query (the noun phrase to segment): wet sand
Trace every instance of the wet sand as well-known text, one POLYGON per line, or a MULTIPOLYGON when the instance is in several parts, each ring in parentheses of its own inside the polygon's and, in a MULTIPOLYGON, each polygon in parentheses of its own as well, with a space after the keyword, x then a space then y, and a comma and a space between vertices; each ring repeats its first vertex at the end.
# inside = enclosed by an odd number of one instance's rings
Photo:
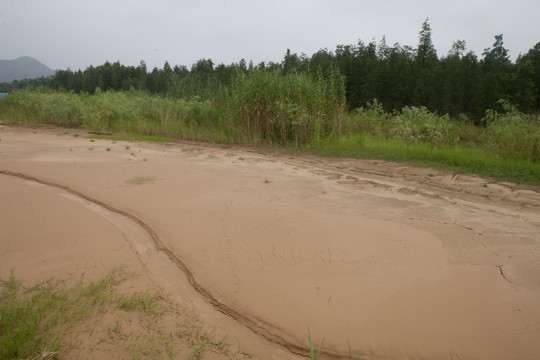
POLYGON ((540 187, 496 182, 468 176, 455 176, 383 161, 331 159, 265 154, 238 148, 185 143, 171 144, 139 143, 88 139, 83 131, 54 128, 31 129, 0 127, 0 277, 5 278, 12 272, 27 283, 49 277, 93 279, 105 275, 112 266, 123 265, 142 274, 139 286, 156 285, 171 293, 179 303, 196 308, 202 320, 259 358, 294 359, 306 350, 308 326, 317 344, 324 338, 325 357, 346 358, 370 352, 369 358, 402 359, 537 359, 540 351, 540 187), (138 177, 143 181, 139 185, 127 181, 138 177))

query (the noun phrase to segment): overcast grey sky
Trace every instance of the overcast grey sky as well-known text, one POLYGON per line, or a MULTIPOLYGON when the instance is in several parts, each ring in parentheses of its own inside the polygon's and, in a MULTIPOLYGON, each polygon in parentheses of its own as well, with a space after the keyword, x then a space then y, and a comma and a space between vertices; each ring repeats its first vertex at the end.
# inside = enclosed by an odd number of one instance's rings
POLYGON ((492 46, 496 34, 504 33, 504 43, 513 60, 521 53, 525 53, 540 40, 540 0, 370 0, 223 0, 0 0, 0 59, 12 59, 22 56, 32 56, 54 69, 84 69, 88 66, 118 61, 125 65, 137 65, 144 59, 149 69, 162 66, 166 60, 173 66, 177 64, 189 67, 200 58, 209 58, 216 63, 230 64, 244 58, 255 63, 282 60, 287 48, 310 56, 322 47, 333 51, 338 44, 356 44, 359 39, 367 43, 374 39, 378 42, 385 35, 388 46, 397 43, 416 47, 422 22, 428 17, 432 28, 432 40, 440 57, 446 55, 453 41, 458 39, 467 41, 467 48, 481 57, 484 49, 492 46))

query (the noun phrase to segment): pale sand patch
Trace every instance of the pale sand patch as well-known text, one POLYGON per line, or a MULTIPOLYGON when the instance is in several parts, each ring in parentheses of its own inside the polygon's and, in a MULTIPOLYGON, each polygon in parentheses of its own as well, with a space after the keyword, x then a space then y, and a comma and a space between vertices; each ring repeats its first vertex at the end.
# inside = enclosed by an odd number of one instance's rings
POLYGON ((114 267, 122 264, 131 268, 139 268, 138 259, 131 255, 130 245, 124 238, 122 233, 103 218, 74 202, 60 196, 56 190, 33 182, 20 180, 10 176, 0 175, 0 209, 1 259, 0 276, 5 279, 12 270, 17 277, 26 282, 30 282, 47 277, 67 278, 66 276, 78 279, 96 280, 114 267))
POLYGON ((67 187, 136 217, 152 228, 165 248, 191 272, 191 282, 166 255, 152 248, 152 241, 111 225, 109 216, 73 198, 1 174, 0 273, 4 277, 12 269, 29 280, 50 276, 100 276, 110 265, 122 263, 140 270, 183 303, 199 309, 202 319, 262 358, 293 358, 285 349, 268 341, 281 343, 294 352, 306 346, 307 326, 317 342, 324 337, 324 348, 333 354, 354 355, 370 352, 384 358, 534 359, 540 351, 540 326, 539 257, 540 219, 538 187, 520 187, 510 184, 497 184, 473 177, 452 177, 426 169, 418 169, 385 162, 274 157, 233 148, 227 149, 187 144, 165 145, 158 144, 113 142, 69 136, 56 129, 31 131, 14 127, 1 129, 0 170, 18 172, 67 187), (153 181, 139 185, 125 182, 133 177, 151 177, 153 181), (61 222, 62 214, 69 214, 69 223, 61 222), (221 314, 228 311, 235 320, 221 314))

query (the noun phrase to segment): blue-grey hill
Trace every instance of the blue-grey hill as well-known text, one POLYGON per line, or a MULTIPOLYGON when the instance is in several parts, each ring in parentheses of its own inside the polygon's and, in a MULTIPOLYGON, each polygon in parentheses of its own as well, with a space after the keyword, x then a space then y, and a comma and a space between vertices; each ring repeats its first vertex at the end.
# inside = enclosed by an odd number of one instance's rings
POLYGON ((11 82, 15 80, 30 79, 42 77, 47 77, 55 74, 55 71, 51 69, 36 59, 28 56, 24 56, 11 60, 0 60, 0 82, 11 82))

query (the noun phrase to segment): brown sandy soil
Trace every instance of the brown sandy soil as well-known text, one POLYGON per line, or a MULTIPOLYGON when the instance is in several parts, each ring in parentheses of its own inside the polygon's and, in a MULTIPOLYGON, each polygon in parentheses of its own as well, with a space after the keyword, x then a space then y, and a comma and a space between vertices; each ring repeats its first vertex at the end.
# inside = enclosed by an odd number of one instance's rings
POLYGON ((341 358, 370 353, 369 359, 537 359, 540 351, 540 187, 515 185, 466 176, 458 176, 381 161, 328 159, 270 155, 237 148, 223 148, 198 144, 168 144, 90 141, 81 130, 12 128, 3 125, 0 130, 0 276, 5 279, 12 270, 26 282, 51 277, 82 277, 90 279, 105 275, 111 267, 122 264, 143 274, 136 287, 157 286, 171 293, 177 302, 196 309, 202 321, 261 359, 294 359, 306 351, 308 326, 317 344, 324 338, 325 357, 341 358), (139 185, 127 181, 136 177, 146 177, 139 185))

